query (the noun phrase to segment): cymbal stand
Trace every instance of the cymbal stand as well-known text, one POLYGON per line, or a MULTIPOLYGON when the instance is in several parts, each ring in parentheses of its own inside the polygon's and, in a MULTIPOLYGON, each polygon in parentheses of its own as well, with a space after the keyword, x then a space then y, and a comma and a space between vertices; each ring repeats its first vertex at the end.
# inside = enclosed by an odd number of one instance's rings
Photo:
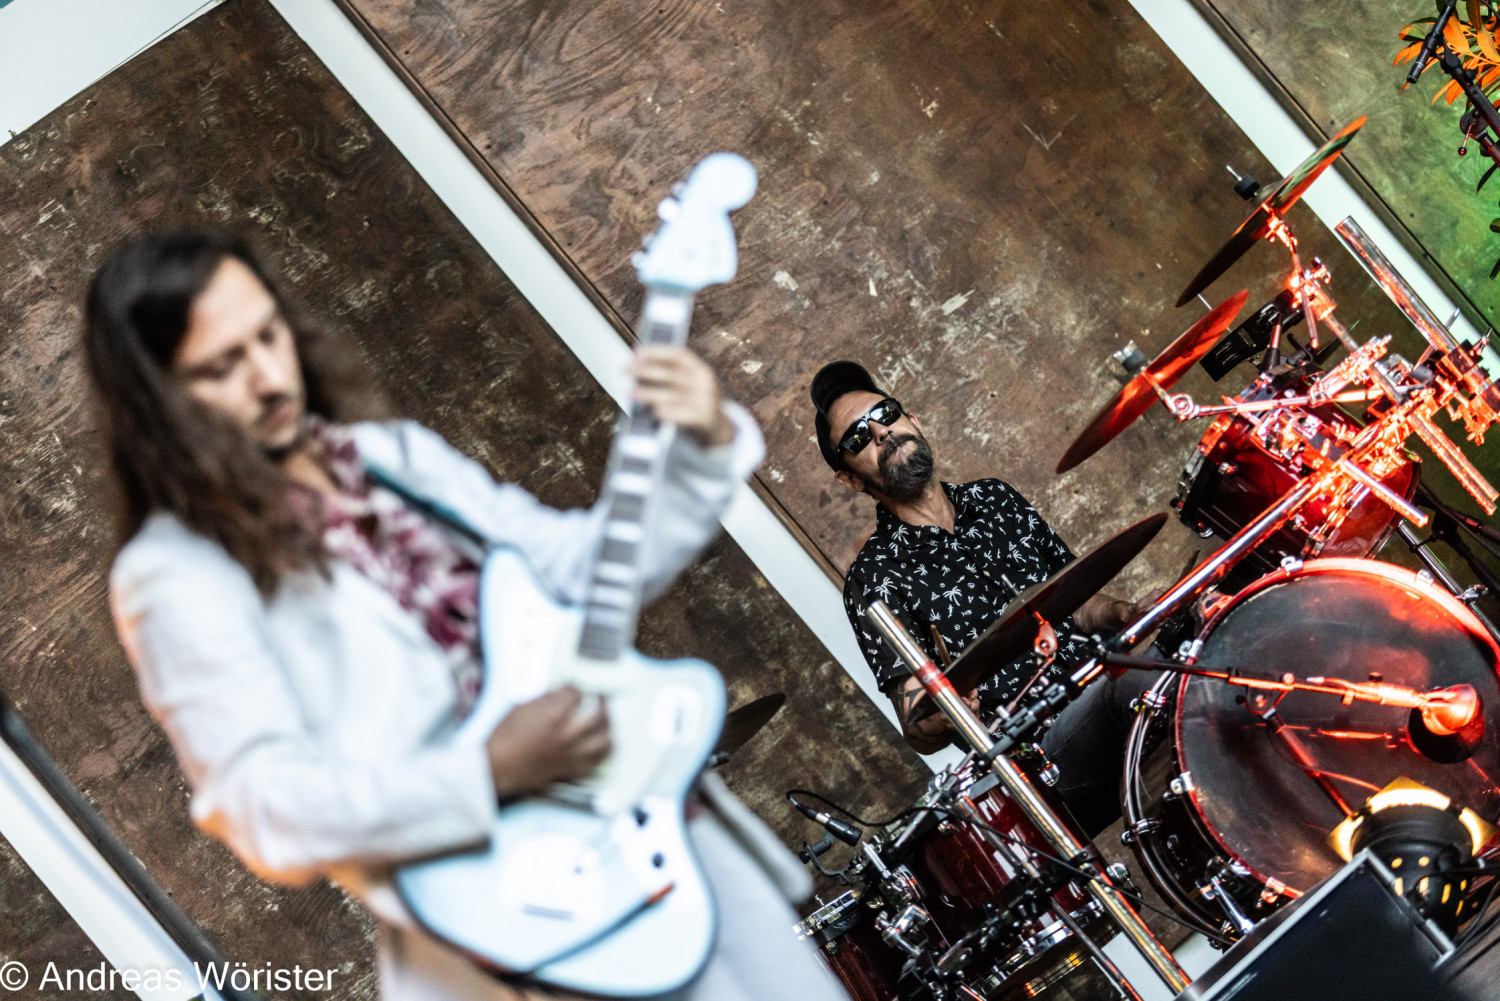
MULTIPOLYGON (((882 602, 876 600, 866 612, 888 644, 898 654, 965 741, 989 763, 991 770, 1013 799, 1065 860, 1089 860, 1085 847, 1049 806, 1026 776, 1005 754, 981 722, 967 707, 944 674, 920 648, 882 602)), ((1187 988, 1190 979, 1102 871, 1087 883, 1089 892, 1168 987, 1179 993, 1187 988)), ((1127 984, 1124 976, 1115 971, 1121 982, 1127 984)))
MULTIPOLYGON (((1317 319, 1313 305, 1313 296, 1304 290, 1309 286, 1316 287, 1318 267, 1309 272, 1304 272, 1299 257, 1297 241, 1279 213, 1268 211, 1267 232, 1266 239, 1281 242, 1291 254, 1292 266, 1291 287, 1295 297, 1300 301, 1311 347, 1315 352, 1318 348, 1317 319)), ((1322 275, 1326 278, 1327 270, 1320 265, 1322 275)))

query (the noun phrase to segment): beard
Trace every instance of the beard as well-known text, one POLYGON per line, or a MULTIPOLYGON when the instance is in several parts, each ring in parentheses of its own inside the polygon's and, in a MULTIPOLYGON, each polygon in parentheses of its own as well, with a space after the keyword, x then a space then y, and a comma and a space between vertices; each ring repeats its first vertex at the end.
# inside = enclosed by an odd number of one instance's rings
MULTIPOLYGON (((294 452, 301 448, 306 443, 308 427, 307 415, 304 411, 299 417, 291 437, 286 441, 272 444, 264 442, 259 443, 261 450, 266 457, 275 464, 280 465, 294 452)), ((274 404, 265 408, 268 413, 276 408, 274 404)))
POLYGON ((919 497, 931 481, 934 470, 934 460, 932 451, 924 436, 917 434, 890 435, 882 445, 878 459, 880 482, 871 484, 892 500, 899 502, 909 502, 919 497), (898 457, 899 450, 909 441, 917 443, 914 449, 904 460, 898 457))

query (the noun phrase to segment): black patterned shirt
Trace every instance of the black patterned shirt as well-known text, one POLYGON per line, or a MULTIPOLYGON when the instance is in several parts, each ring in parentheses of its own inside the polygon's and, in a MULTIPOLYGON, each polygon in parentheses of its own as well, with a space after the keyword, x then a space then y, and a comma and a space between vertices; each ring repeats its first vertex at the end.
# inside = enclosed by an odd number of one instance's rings
MULTIPOLYGON (((994 621, 1017 592, 1047 579, 1074 559, 1072 552, 1016 489, 998 479, 983 479, 964 484, 941 484, 956 511, 953 535, 939 527, 906 524, 883 506, 877 508, 877 528, 852 563, 844 587, 844 604, 865 657, 881 689, 889 693, 910 675, 864 614, 871 600, 883 600, 930 655, 941 664, 928 625, 936 625, 951 656, 955 658, 994 621)), ((986 710, 1009 700, 1035 670, 1034 661, 1028 656, 979 686, 981 704, 986 710)), ((1072 620, 1054 624, 1059 640, 1058 663, 1077 662, 1088 655, 1084 638, 1073 636, 1072 620)))

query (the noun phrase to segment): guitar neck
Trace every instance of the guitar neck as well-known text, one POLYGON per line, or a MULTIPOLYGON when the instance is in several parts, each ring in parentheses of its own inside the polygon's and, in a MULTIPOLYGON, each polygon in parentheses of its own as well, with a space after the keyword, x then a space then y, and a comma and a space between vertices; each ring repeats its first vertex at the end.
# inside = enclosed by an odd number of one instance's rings
MULTIPOLYGON (((666 457, 676 426, 657 419, 648 407, 632 402, 617 432, 603 492, 606 512, 603 540, 594 561, 584 607, 584 618, 578 652, 581 658, 611 662, 632 644, 640 609, 643 561, 648 542, 647 533, 665 469, 666 457)), ((639 333, 643 345, 680 345, 686 342, 694 295, 648 287, 639 333)))

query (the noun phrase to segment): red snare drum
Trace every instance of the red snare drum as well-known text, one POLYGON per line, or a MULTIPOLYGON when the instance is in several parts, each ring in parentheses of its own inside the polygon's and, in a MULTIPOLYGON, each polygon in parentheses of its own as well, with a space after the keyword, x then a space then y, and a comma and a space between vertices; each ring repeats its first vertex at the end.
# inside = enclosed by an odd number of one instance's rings
MULTIPOLYGON (((1339 447, 1361 428, 1358 422, 1334 405, 1320 407, 1272 410, 1246 416, 1223 414, 1209 426, 1185 468, 1174 503, 1184 524, 1205 537, 1215 535, 1227 539, 1267 509, 1311 470, 1306 461, 1309 453, 1339 447)), ((1240 563, 1226 580, 1226 590, 1241 587, 1278 567, 1282 557, 1358 557, 1372 554, 1384 544, 1400 516, 1352 479, 1333 494, 1308 501, 1288 522, 1240 563)), ((1294 370, 1263 383, 1260 379, 1237 398, 1247 402, 1305 393, 1316 371, 1294 370)), ((1404 455, 1400 461, 1369 470, 1395 493, 1410 500, 1417 486, 1416 460, 1404 455)))
MULTIPOLYGON (((1153 691, 1166 705, 1136 719, 1127 748, 1124 804, 1128 835, 1150 881, 1185 916, 1209 931, 1221 931, 1227 910, 1201 892, 1217 878, 1235 907, 1253 921, 1322 880, 1343 864, 1323 840, 1345 816, 1314 780, 1287 756, 1260 719, 1236 701, 1246 690, 1214 679, 1165 675, 1153 691)), ((1488 734, 1500 727, 1500 648, 1467 606, 1416 573, 1372 560, 1324 559, 1272 574, 1237 594, 1206 624, 1198 664, 1209 667, 1238 667, 1259 675, 1325 676, 1365 682, 1371 676, 1424 691, 1462 683, 1473 685, 1482 701, 1488 734)), ((1492 823, 1500 818, 1500 741, 1487 738, 1467 760, 1443 764, 1416 751, 1408 734, 1408 711, 1311 692, 1292 692, 1278 705, 1280 719, 1351 806, 1357 808, 1374 792, 1401 775, 1438 790, 1492 823)))
MULTIPOLYGON (((975 781, 966 769, 956 779, 961 804, 985 824, 1006 836, 1001 846, 994 846, 978 828, 957 818, 939 820, 930 815, 920 815, 884 840, 887 845, 913 844, 904 861, 921 890, 920 903, 931 916, 933 925, 951 945, 983 923, 990 907, 1012 891, 1021 869, 1014 840, 1047 854, 1056 852, 992 775, 975 781)), ((1085 949, 1065 927, 1056 912, 1063 907, 1093 935, 1103 932, 1102 911, 1080 883, 1070 883, 1053 895, 1050 909, 1031 921, 1024 935, 975 958, 964 971, 964 982, 985 1000, 1031 995, 1084 964, 1090 976, 1097 975, 1085 949)), ((939 796, 930 792, 918 805, 927 806, 939 796)), ((1053 808, 1066 819, 1067 813, 1054 801, 1053 808)), ((1045 797, 1051 797, 1045 785, 1036 784, 1045 797)))

